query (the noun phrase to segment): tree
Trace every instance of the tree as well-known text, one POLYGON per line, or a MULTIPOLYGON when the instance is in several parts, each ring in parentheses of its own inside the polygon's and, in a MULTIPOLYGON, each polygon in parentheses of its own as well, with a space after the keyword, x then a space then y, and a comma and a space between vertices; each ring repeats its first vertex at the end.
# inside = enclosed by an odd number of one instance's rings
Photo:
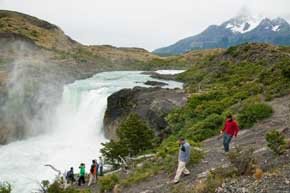
POLYGON ((119 164, 122 160, 120 159, 128 155, 128 151, 125 146, 120 142, 111 141, 107 143, 102 143, 103 147, 104 146, 101 150, 101 152, 105 159, 107 163, 112 165, 115 168, 117 168, 119 164))
POLYGON ((101 149, 101 152, 107 161, 114 165, 118 164, 121 160, 121 157, 130 156, 135 156, 145 151, 153 148, 154 135, 153 132, 140 117, 140 116, 134 113, 128 116, 121 124, 117 131, 117 135, 120 141, 111 141, 102 145, 105 147, 101 149))
POLYGON ((136 114, 130 114, 127 119, 121 123, 120 127, 117 131, 117 134, 119 138, 121 143, 127 148, 129 155, 134 156, 146 150, 153 148, 153 141, 154 137, 152 129, 148 128, 145 122, 136 114))

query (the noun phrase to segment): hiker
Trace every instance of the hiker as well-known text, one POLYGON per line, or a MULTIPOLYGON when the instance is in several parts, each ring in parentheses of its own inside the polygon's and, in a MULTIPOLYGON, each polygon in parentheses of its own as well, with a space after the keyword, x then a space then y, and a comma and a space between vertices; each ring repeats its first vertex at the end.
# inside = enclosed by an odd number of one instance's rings
POLYGON ((79 175, 78 184, 80 186, 83 184, 85 184, 85 164, 83 163, 81 163, 79 167, 80 171, 79 175))
POLYGON ((74 183, 76 181, 74 177, 74 173, 73 168, 72 166, 68 172, 67 171, 66 177, 67 183, 74 183))
POLYGON ((96 183, 97 173, 97 165, 96 160, 92 160, 92 164, 90 170, 89 181, 88 185, 89 187, 92 183, 96 183))
POLYGON ((237 135, 239 131, 239 127, 236 121, 234 120, 232 115, 228 115, 223 129, 219 132, 222 134, 223 134, 223 140, 224 150, 226 153, 229 152, 229 148, 231 141, 233 137, 237 137, 237 135))
POLYGON ((104 162, 102 157, 99 157, 99 166, 98 164, 99 168, 99 172, 100 176, 103 176, 103 170, 104 162))
POLYGON ((186 142, 184 138, 180 138, 179 143, 180 148, 179 149, 178 166, 176 173, 176 175, 174 179, 173 183, 177 184, 179 181, 182 174, 183 173, 185 175, 189 175, 190 173, 190 172, 186 167, 186 165, 190 158, 190 145, 186 142))

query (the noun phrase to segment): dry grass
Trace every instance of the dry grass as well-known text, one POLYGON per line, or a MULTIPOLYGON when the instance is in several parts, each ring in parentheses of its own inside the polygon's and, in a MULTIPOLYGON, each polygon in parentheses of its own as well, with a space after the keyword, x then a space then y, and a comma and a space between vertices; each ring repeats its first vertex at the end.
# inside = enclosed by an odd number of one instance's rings
MULTIPOLYGON (((0 32, 7 32, 20 34, 25 36, 33 40, 36 44, 45 48, 51 49, 55 49, 66 50, 74 47, 74 43, 71 42, 68 38, 59 28, 55 27, 47 28, 43 27, 44 21, 35 18, 30 16, 18 13, 6 11, 6 12, 2 11, 0 16, 0 32)), ((46 23, 48 25, 54 25, 46 23)))

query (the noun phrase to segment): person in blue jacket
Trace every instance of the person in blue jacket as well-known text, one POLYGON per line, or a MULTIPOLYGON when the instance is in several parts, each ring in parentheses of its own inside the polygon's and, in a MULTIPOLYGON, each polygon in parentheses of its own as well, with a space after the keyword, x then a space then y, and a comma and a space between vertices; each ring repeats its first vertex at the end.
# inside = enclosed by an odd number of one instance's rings
POLYGON ((178 183, 183 172, 184 175, 189 175, 190 173, 190 171, 186 168, 186 164, 189 162, 190 158, 190 144, 186 142, 184 138, 180 138, 179 143, 180 147, 179 149, 178 166, 175 177, 173 182, 176 184, 177 183, 178 183))

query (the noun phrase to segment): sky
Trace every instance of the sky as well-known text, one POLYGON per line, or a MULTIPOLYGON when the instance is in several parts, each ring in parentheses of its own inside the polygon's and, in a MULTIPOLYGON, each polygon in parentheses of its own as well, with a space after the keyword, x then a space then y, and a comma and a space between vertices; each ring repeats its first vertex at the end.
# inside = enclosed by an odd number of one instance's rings
POLYGON ((120 47, 141 47, 150 50, 169 45, 183 38, 197 34, 204 30, 208 26, 212 24, 219 24, 238 14, 241 9, 245 7, 255 14, 261 14, 270 17, 275 17, 280 16, 290 21, 290 0, 0 0, 0 9, 5 9, 17 11, 32 15, 50 22, 59 26, 67 35, 83 44, 92 45, 108 44, 120 47))

